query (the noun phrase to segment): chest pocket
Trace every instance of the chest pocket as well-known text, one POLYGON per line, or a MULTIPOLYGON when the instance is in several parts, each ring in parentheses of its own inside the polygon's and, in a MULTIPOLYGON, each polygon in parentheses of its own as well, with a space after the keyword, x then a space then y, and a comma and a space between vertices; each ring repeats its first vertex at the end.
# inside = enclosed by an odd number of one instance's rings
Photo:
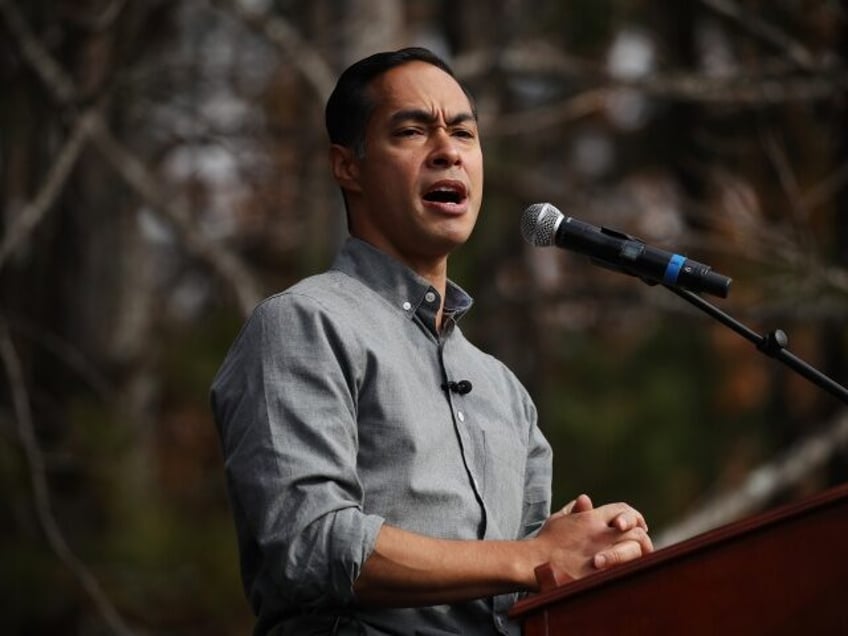
POLYGON ((495 516, 489 521, 494 521, 502 538, 514 538, 522 535, 521 520, 524 502, 524 480, 527 450, 524 440, 520 438, 515 430, 501 426, 489 426, 480 430, 482 455, 481 460, 481 474, 483 475, 482 494, 488 510, 495 516))

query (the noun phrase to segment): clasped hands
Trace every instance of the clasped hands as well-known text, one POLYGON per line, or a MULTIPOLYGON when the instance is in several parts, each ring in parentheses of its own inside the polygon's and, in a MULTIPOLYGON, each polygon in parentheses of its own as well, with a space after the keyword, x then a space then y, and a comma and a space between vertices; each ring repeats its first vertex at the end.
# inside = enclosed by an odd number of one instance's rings
POLYGON ((653 551, 653 547, 645 520, 641 513, 625 503, 612 503, 595 508, 587 495, 583 494, 550 516, 532 541, 536 542, 542 562, 550 565, 554 570, 576 579, 606 568, 632 560, 653 551))

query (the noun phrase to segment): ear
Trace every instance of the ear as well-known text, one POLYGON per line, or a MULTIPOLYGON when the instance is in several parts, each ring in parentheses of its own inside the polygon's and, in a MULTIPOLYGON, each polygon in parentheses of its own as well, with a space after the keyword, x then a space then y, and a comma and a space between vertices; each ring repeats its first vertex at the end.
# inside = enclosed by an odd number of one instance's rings
POLYGON ((359 181, 359 165, 354 153, 353 149, 337 144, 331 144, 329 151, 330 166, 334 177, 342 190, 346 191, 361 192, 361 187, 359 181))

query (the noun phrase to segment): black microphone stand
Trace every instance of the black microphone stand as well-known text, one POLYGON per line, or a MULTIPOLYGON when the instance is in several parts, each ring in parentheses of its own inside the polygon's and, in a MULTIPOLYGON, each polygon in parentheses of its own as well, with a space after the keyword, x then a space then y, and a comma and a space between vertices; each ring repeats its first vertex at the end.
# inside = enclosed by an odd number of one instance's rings
POLYGON ((703 311, 754 344, 759 351, 768 356, 778 360, 805 378, 848 404, 848 389, 838 383, 793 354, 786 348, 788 344, 788 337, 784 331, 777 329, 764 336, 753 331, 729 315, 691 291, 668 285, 662 285, 670 291, 703 311))

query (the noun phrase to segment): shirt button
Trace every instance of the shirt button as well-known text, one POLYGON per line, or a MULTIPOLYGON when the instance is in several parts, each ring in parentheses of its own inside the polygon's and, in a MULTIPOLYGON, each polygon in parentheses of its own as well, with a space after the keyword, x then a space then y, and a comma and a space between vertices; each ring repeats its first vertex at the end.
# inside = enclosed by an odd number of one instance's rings
POLYGON ((436 295, 433 291, 429 291, 424 296, 425 300, 429 303, 433 303, 436 299, 436 295))
POLYGON ((463 412, 460 410, 458 411, 457 412, 457 418, 460 422, 464 422, 465 417, 463 412))
POLYGON ((410 302, 406 301, 404 303, 403 301, 402 307, 405 311, 409 311, 410 310, 412 306, 410 302))

